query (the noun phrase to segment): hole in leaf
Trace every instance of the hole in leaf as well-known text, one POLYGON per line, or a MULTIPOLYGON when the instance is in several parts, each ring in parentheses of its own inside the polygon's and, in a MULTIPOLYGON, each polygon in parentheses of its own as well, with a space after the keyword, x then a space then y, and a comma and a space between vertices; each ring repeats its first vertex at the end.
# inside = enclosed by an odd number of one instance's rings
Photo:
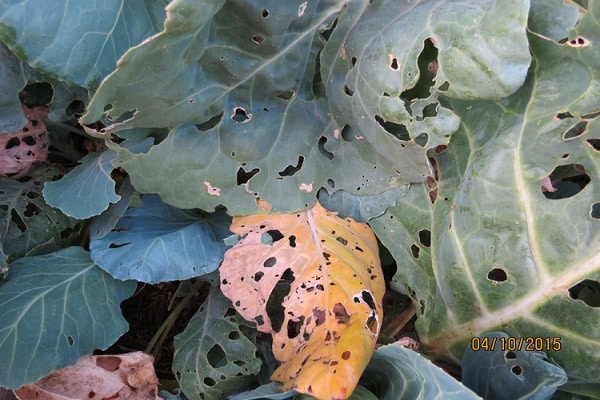
POLYGON ((72 336, 67 336, 67 340, 68 344, 72 346, 74 344, 74 340, 72 336))
POLYGON ((341 131, 341 136, 344 141, 351 142, 355 139, 356 135, 354 133, 354 129, 352 128, 348 125, 344 125, 344 126, 341 131))
POLYGON ((285 236, 278 230, 269 230, 262 234, 261 238, 261 242, 264 244, 272 244, 282 239, 285 236))
POLYGON ((518 365, 516 365, 512 367, 511 370, 512 373, 518 376, 521 376, 523 373, 523 368, 518 365))
POLYGON ((504 355, 505 360, 516 359, 517 357, 516 353, 515 353, 512 351, 506 351, 504 355))
POLYGON ((115 243, 111 243, 109 244, 109 248, 112 249, 123 247, 128 245, 132 243, 130 242, 124 242, 126 243, 119 244, 115 243))
POLYGON ((422 147, 426 147, 428 140, 428 134, 424 132, 414 138, 415 143, 422 147))
POLYGON ((264 38, 263 36, 259 34, 256 34, 252 36, 252 41, 257 44, 261 44, 264 40, 264 38))
POLYGON ((585 47, 589 45, 590 44, 590 40, 584 37, 580 36, 568 41, 568 45, 572 47, 585 47))
POLYGON ((216 383, 216 381, 210 377, 204 377, 203 382, 205 385, 210 386, 214 386, 216 383))
POLYGON ((263 266, 266 268, 270 268, 274 266, 275 266, 277 260, 276 257, 271 257, 264 261, 263 266))
POLYGON ((378 325, 376 316, 375 311, 372 311, 368 318, 366 322, 366 324, 369 329, 373 334, 377 334, 378 332, 378 325))
POLYGON ((297 337, 300 334, 302 326, 303 326, 305 318, 304 316, 300 316, 299 321, 295 321, 289 320, 288 323, 287 328, 287 332, 288 338, 293 339, 297 337))
POLYGON ((219 368, 227 365, 227 359, 226 354, 222 348, 219 344, 214 344, 207 354, 207 360, 213 368, 219 368))
POLYGON ((505 271, 503 269, 499 268, 494 268, 488 272, 487 278, 495 283, 501 283, 507 280, 507 275, 505 271))
POLYGON ((411 252, 411 253, 413 257, 414 258, 418 260, 419 259, 419 255, 420 249, 416 244, 412 244, 410 248, 411 252))
POLYGON ((408 131, 405 125, 393 123, 394 122, 385 121, 379 116, 375 116, 375 119, 379 126, 380 126, 387 132, 392 134, 401 140, 408 141, 410 140, 410 136, 408 131))
POLYGON ((283 100, 288 101, 295 95, 295 91, 293 90, 288 90, 279 93, 275 96, 283 100))
POLYGON ((36 143, 35 139, 31 136, 28 135, 28 136, 23 137, 22 140, 24 143, 30 146, 32 146, 36 144, 36 143))
POLYGON ((589 306, 596 308, 600 308, 600 282, 593 280, 585 279, 569 289, 569 294, 571 298, 582 301, 589 306))
POLYGON ((325 147, 325 143, 328 141, 327 137, 323 136, 322 135, 319 139, 318 144, 318 148, 321 154, 327 158, 327 159, 331 160, 335 157, 333 153, 328 151, 325 147))
POLYGON ((260 172, 260 168, 255 168, 250 171, 251 172, 246 172, 244 168, 240 167, 237 172, 236 179, 237 177, 237 185, 241 185, 245 184, 253 177, 260 172))
POLYGON ((362 298, 367 305, 373 310, 377 309, 373 298, 370 292, 363 290, 361 293, 362 298))
POLYGON ((549 177, 553 191, 547 190, 542 190, 545 197, 548 199, 554 200, 568 198, 574 196, 584 189, 591 180, 589 176, 586 174, 583 166, 579 164, 568 164, 570 165, 557 166, 552 172, 549 177))
POLYGON ((431 233, 429 230, 423 229, 425 230, 420 230, 418 233, 419 242, 422 246, 426 247, 430 247, 431 243, 431 233))
POLYGON ((268 18, 269 16, 269 10, 265 8, 261 10, 261 16, 264 18, 268 18))
POLYGON ((253 277, 253 279, 257 282, 259 282, 262 278, 264 275, 264 273, 260 271, 256 271, 253 277))
POLYGON ((344 85, 343 90, 345 94, 349 96, 353 96, 354 92, 354 91, 349 88, 347 87, 349 86, 344 85))
POLYGON ((207 131, 213 128, 220 123, 223 117, 224 113, 220 113, 222 114, 217 115, 202 123, 195 125, 198 130, 201 131, 207 131))
POLYGON ((588 139, 586 142, 596 151, 600 151, 600 139, 588 139))
POLYGON ((566 112, 559 113, 556 115, 556 119, 562 119, 573 118, 573 116, 570 112, 566 111, 566 112))
POLYGON ((289 165, 282 171, 277 173, 281 176, 292 176, 296 173, 301 169, 303 164, 304 158, 303 156, 299 156, 298 161, 296 166, 290 165, 289 165))
POLYGON ((590 215, 592 218, 596 219, 600 219, 600 203, 594 203, 591 208, 590 215))
POLYGON ((351 352, 349 351, 344 351, 341 356, 342 359, 344 360, 348 360, 351 356, 351 352))
POLYGON ((228 336, 229 339, 232 340, 238 340, 240 337, 240 333, 237 331, 231 331, 228 336))
MULTIPOLYGON (((419 55, 417 60, 419 71, 419 79, 415 86, 403 92, 400 96, 406 102, 404 103, 409 104, 416 99, 424 99, 430 97, 430 92, 436 77, 438 68, 438 50, 431 39, 426 39, 423 44, 423 48, 419 55)), ((441 86, 439 90, 444 90, 441 86)), ((443 87, 447 82, 442 85, 443 87)))
POLYGON ((5 146, 6 149, 10 149, 14 147, 16 147, 20 145, 20 139, 17 137, 13 137, 9 139, 5 146))
POLYGON ((255 322, 256 320, 257 326, 261 326, 264 325, 264 320, 262 315, 258 315, 254 317, 255 322))
POLYGON ((231 115, 231 119, 239 123, 246 123, 250 121, 252 117, 252 114, 246 112, 244 108, 238 107, 234 107, 233 110, 233 114, 231 115))
POLYGON ((391 61, 390 64, 390 68, 395 71, 398 71, 400 68, 397 58, 390 54, 389 56, 391 61))
POLYGON ((281 329, 284 319, 285 308, 282 305, 285 298, 289 293, 291 285, 295 278, 291 269, 287 268, 273 289, 267 301, 266 308, 274 331, 279 332, 281 329))
POLYGON ((565 140, 575 138, 581 135, 586 131, 588 123, 587 121, 581 121, 566 131, 562 138, 565 139, 565 140))
POLYGON ((25 217, 32 217, 36 215, 39 215, 41 210, 34 204, 28 202, 26 207, 24 213, 23 213, 25 217))

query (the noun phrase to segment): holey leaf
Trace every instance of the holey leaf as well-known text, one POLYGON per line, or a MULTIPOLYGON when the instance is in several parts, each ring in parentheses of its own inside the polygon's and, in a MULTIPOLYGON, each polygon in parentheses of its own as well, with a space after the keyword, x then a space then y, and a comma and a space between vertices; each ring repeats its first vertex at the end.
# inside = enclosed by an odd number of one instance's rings
MULTIPOLYGON (((458 362, 471 338, 492 331, 502 331, 514 338, 538 342, 537 350, 542 350, 567 373, 568 382, 560 389, 600 397, 600 310, 597 290, 600 279, 600 131, 598 127, 600 111, 600 58, 597 46, 600 41, 600 3, 589 1, 590 8, 563 44, 533 32, 529 39, 534 61, 524 85, 512 95, 499 101, 479 100, 450 100, 449 105, 461 118, 461 128, 453 136, 448 147, 434 153, 440 183, 435 191, 430 194, 413 184, 408 194, 382 216, 369 221, 378 237, 400 263, 394 285, 399 288, 403 284, 418 306, 419 314, 416 325, 421 342, 432 352, 458 362), (420 207, 406 208, 405 201, 409 199, 420 207)), ((553 2, 559 14, 563 2, 553 2)))
POLYGON ((272 379, 283 383, 282 390, 294 389, 321 399, 342 399, 350 396, 372 354, 382 321, 381 303, 385 287, 379 260, 377 243, 370 228, 349 218, 343 219, 327 211, 318 202, 313 208, 294 214, 253 215, 234 218, 231 230, 243 237, 227 254, 220 269, 222 291, 233 303, 237 311, 248 320, 256 321, 258 330, 273 334, 273 354, 283 364, 272 374, 272 379))

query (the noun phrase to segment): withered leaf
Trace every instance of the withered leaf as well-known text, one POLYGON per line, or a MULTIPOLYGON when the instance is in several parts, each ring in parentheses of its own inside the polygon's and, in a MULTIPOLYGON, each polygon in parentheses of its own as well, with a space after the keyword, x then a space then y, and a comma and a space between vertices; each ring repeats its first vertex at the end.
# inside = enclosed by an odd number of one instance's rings
POLYGON ((293 214, 258 214, 234 218, 230 229, 243 238, 226 253, 220 270, 222 291, 233 303, 239 313, 248 320, 256 322, 258 331, 273 334, 273 354, 282 363, 272 376, 273 380, 282 382, 284 390, 294 389, 321 399, 343 399, 350 396, 373 352, 382 321, 382 302, 385 286, 380 264, 376 239, 369 226, 349 218, 343 219, 327 211, 318 203, 311 209, 293 214))

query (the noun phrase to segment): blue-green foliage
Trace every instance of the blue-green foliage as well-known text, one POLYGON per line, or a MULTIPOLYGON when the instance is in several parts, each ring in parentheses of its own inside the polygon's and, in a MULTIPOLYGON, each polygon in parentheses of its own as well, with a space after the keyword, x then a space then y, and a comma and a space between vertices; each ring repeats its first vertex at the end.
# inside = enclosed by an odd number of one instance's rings
POLYGON ((228 228, 232 219, 223 211, 208 213, 198 210, 180 210, 163 203, 157 195, 144 195, 140 207, 128 209, 111 232, 102 238, 91 240, 90 247, 92 257, 100 267, 117 279, 133 279, 144 282, 151 283, 186 279, 203 275, 214 271, 219 265, 227 248, 222 240, 230 234, 228 228))
MULTIPOLYGON (((547 398, 555 390, 600 398, 600 312, 596 292, 584 294, 579 282, 597 283, 600 263, 598 211, 599 157, 600 1, 564 2, 560 0, 310 0, 109 0, 102 2, 3 0, 0 9, 0 132, 16 131, 23 125, 22 102, 29 84, 47 83, 52 164, 35 167, 27 179, 0 179, 0 386, 19 387, 115 341, 127 328, 118 304, 133 292, 135 281, 154 283, 199 277, 216 271, 225 254, 231 216, 264 212, 295 212, 314 205, 318 196, 328 209, 369 222, 398 265, 390 286, 409 295, 417 307, 416 330, 424 346, 458 365, 462 358, 465 382, 486 396, 547 398), (540 353, 504 355, 463 352, 471 336, 501 329, 512 335, 562 337, 562 350, 546 352, 556 364, 543 361, 540 353), (98 149, 73 165, 84 148, 98 149), (509 375, 517 361, 526 374, 509 375), (89 145, 92 138, 107 146, 89 145)), ((254 339, 230 310, 216 287, 192 322, 192 328, 221 317, 223 335, 233 334, 229 349, 224 338, 188 329, 177 338, 177 365, 183 392, 168 396, 196 400, 206 384, 218 394, 247 390, 258 367, 254 339), (202 344, 212 347, 224 343, 207 375, 188 372, 206 367, 202 344)), ((470 398, 474 394, 418 354, 394 345, 377 350, 352 399, 470 398)), ((274 383, 236 398, 308 398, 298 393, 281 394, 274 383)), ((7 145, 0 133, 0 169, 7 145)))

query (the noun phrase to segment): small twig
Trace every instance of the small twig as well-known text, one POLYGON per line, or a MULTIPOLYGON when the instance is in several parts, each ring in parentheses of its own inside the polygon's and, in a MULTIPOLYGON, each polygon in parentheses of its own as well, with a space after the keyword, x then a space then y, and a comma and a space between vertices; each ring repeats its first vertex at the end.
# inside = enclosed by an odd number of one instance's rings
POLYGON ((90 136, 86 134, 84 130, 76 128, 68 124, 58 121, 53 121, 45 118, 44 123, 47 126, 57 126, 62 128, 68 131, 89 139, 91 137, 90 136))
POLYGON ((391 321, 386 328, 382 330, 382 334, 386 337, 391 338, 398 334, 402 329, 414 316, 416 312, 416 309, 413 303, 410 303, 408 307, 391 321))
POLYGON ((173 310, 157 330, 145 349, 145 352, 157 358, 167 337, 180 314, 187 306, 200 288, 205 282, 201 280, 197 280, 193 285, 193 289, 191 293, 187 294, 173 310))

